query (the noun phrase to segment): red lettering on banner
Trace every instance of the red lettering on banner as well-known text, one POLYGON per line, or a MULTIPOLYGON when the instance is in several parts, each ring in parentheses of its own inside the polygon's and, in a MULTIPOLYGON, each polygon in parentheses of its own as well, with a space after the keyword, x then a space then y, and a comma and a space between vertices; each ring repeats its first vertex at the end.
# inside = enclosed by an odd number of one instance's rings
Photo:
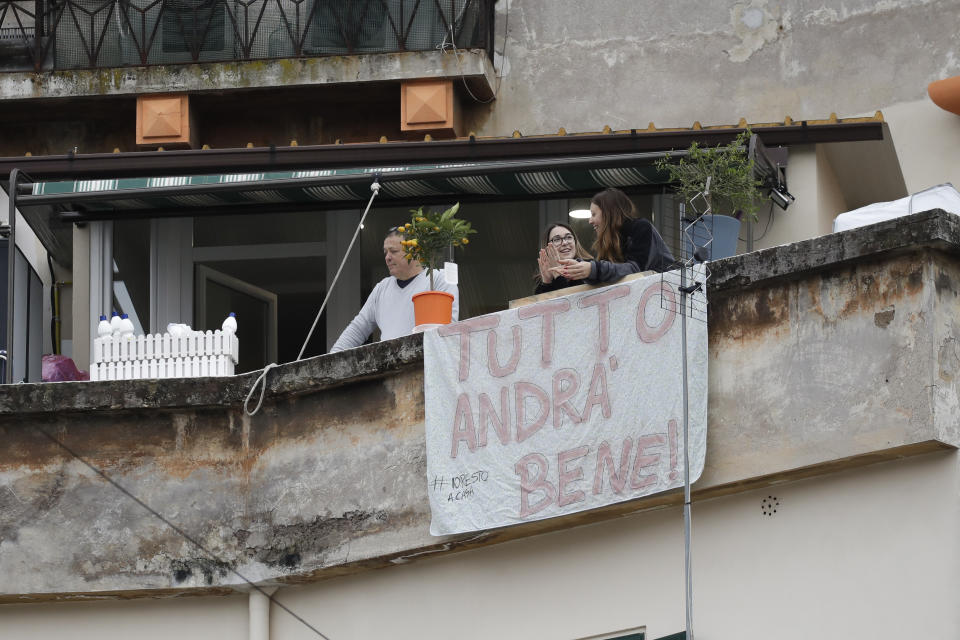
POLYGON ((610 445, 607 441, 603 441, 598 449, 597 460, 592 491, 594 495, 601 494, 603 487, 603 478, 604 468, 608 469, 610 486, 616 494, 621 494, 627 482, 630 471, 630 465, 629 460, 633 442, 630 437, 624 439, 620 457, 619 470, 615 469, 610 445))
POLYGON ((460 347, 459 380, 463 381, 469 377, 470 365, 470 338, 472 333, 495 328, 500 324, 500 315, 486 315, 438 327, 438 335, 445 337, 456 335, 460 335, 460 347))
POLYGON ((499 416, 486 392, 479 395, 479 418, 480 428, 477 439, 477 443, 480 448, 486 446, 488 425, 492 424, 502 445, 507 445, 510 441, 509 391, 507 387, 502 387, 500 391, 500 402, 501 410, 499 416))
POLYGON ((547 368, 552 362, 552 353, 554 334, 554 314, 570 311, 570 300, 556 300, 518 308, 518 318, 527 319, 542 316, 541 329, 541 360, 543 368, 547 368))
POLYGON ((566 490, 567 485, 583 478, 583 471, 582 467, 578 465, 573 469, 567 469, 567 464, 572 461, 585 457, 589 451, 589 446, 583 446, 558 453, 558 506, 562 507, 585 500, 585 493, 581 489, 568 494, 566 490))
POLYGON ((670 284, 666 282, 658 282, 647 287, 641 296, 638 306, 636 321, 636 328, 638 336, 643 342, 650 343, 656 342, 667 333, 673 324, 677 308, 676 294, 670 284), (664 317, 656 327, 652 327, 647 324, 645 313, 648 302, 657 294, 661 295, 666 307, 664 317))
POLYGON ((594 405, 601 405, 602 414, 604 418, 610 418, 611 414, 611 408, 605 370, 601 363, 597 363, 594 368, 593 376, 591 380, 590 387, 585 405, 581 414, 583 422, 589 422, 594 405))
POLYGON ((636 455, 630 480, 631 489, 638 489, 657 483, 657 474, 640 475, 640 472, 644 469, 655 465, 659 462, 660 454, 644 455, 644 451, 648 448, 656 446, 662 446, 665 442, 664 436, 660 434, 650 435, 638 437, 636 445, 636 455))
POLYGON ((516 423, 516 442, 522 442, 534 434, 546 423, 550 410, 550 403, 547 394, 537 385, 527 382, 518 382, 514 384, 516 423), (526 398, 535 398, 540 406, 540 413, 534 421, 528 426, 523 426, 527 423, 526 406, 526 398))
POLYGON ((604 354, 608 351, 609 341, 609 304, 612 300, 629 295, 631 288, 627 285, 620 285, 608 289, 598 293, 585 296, 579 300, 579 304, 580 308, 584 308, 594 306, 598 308, 599 315, 598 319, 599 327, 599 340, 600 344, 599 353, 604 354))
POLYGON ((556 371, 553 376, 552 382, 553 402, 553 427, 559 429, 563 422, 563 414, 568 415, 576 425, 583 422, 582 417, 568 401, 573 398, 579 389, 579 376, 576 370, 567 368, 556 371), (564 387, 564 382, 568 384, 564 387))
POLYGON ((497 351, 497 343, 498 337, 497 332, 492 330, 488 332, 487 339, 487 362, 488 370, 493 377, 503 377, 514 372, 518 365, 522 348, 522 334, 520 326, 514 325, 512 328, 513 350, 510 358, 506 366, 500 366, 497 351))
POLYGON ((468 394, 464 392, 458 396, 457 405, 454 418, 452 433, 452 441, 451 458, 456 458, 458 453, 459 443, 462 442, 466 443, 468 448, 471 452, 475 451, 477 447, 477 436, 475 428, 472 410, 470 404, 468 394))
MULTIPOLYGON (((589 463, 585 466, 581 460, 589 455, 592 448, 589 444, 557 453, 557 470, 551 469, 547 457, 539 453, 530 453, 519 460, 515 465, 515 472, 520 478, 520 517, 524 518, 536 513, 554 503, 560 508, 586 501, 586 490, 574 489, 574 483, 589 477, 591 470, 589 463), (534 504, 530 504, 530 494, 542 491, 542 497, 534 504)), ((605 477, 614 494, 620 495, 656 486, 661 479, 660 466, 661 454, 649 451, 667 445, 668 435, 659 433, 624 438, 619 454, 619 464, 615 463, 613 447, 606 439, 599 445, 595 459, 591 456, 588 460, 595 461, 591 492, 593 496, 599 496, 605 492, 605 477)))
POLYGON ((547 459, 539 453, 531 453, 520 459, 515 466, 515 473, 520 476, 520 517, 525 518, 540 511, 556 501, 557 495, 556 487, 546 479, 548 467, 547 459), (544 494, 541 500, 532 505, 530 503, 530 494, 541 490, 544 494), (531 463, 538 468, 535 477, 531 477, 530 468, 531 463))

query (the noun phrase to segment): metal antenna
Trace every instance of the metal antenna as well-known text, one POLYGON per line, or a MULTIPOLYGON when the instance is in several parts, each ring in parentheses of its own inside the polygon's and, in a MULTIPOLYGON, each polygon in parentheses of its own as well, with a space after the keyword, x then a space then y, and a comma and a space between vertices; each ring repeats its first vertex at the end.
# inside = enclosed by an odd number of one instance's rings
MULTIPOLYGON (((697 215, 693 220, 686 220, 686 204, 681 202, 679 206, 680 225, 683 232, 683 244, 681 257, 677 262, 675 270, 662 273, 661 278, 662 292, 672 288, 678 291, 680 296, 679 312, 681 317, 681 341, 683 420, 683 512, 686 639, 694 639, 692 569, 692 525, 689 438, 690 424, 688 358, 687 352, 688 342, 687 328, 688 317, 706 323, 707 315, 706 283, 710 276, 709 268, 704 259, 703 250, 712 243, 712 235, 703 223, 703 216, 710 212, 709 178, 705 189, 691 200, 691 207, 697 215), (707 241, 701 246, 697 247, 697 240, 703 242, 705 235, 707 241)), ((668 312, 677 312, 677 307, 661 295, 661 307, 668 312)))
POLYGON ((686 279, 686 264, 682 262, 680 267, 681 337, 682 381, 683 407, 683 438, 684 492, 683 511, 684 533, 685 598, 686 636, 687 640, 694 640, 693 623, 692 557, 691 548, 691 503, 689 449, 689 417, 688 394, 687 349, 687 300, 690 294, 696 291, 689 291, 686 279))

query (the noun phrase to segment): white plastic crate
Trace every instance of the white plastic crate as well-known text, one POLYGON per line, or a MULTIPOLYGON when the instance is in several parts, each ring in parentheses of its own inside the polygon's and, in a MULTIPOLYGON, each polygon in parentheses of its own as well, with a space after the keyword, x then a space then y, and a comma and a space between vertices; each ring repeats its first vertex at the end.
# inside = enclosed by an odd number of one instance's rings
POLYGON ((239 345, 236 334, 217 331, 196 331, 180 336, 172 336, 168 333, 133 336, 108 336, 94 339, 94 360, 90 372, 91 380, 112 380, 222 376, 234 375, 235 366, 238 361, 239 345))

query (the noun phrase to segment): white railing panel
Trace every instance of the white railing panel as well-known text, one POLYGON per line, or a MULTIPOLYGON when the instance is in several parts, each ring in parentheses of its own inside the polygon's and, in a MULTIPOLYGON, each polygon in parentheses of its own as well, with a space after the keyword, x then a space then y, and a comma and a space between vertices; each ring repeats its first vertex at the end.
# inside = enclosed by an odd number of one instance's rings
POLYGON ((90 368, 91 380, 103 380, 223 376, 234 375, 239 353, 239 340, 235 334, 209 330, 205 332, 197 331, 173 337, 169 333, 157 334, 97 337, 94 342, 94 360, 90 368))

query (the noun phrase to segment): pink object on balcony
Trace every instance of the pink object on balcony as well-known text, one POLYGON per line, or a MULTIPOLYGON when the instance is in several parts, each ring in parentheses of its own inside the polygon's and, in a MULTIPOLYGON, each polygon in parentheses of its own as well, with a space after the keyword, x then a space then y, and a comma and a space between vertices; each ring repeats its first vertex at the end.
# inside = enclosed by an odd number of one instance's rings
POLYGON ((59 355, 46 354, 42 356, 42 381, 47 382, 70 381, 82 381, 89 380, 89 376, 88 372, 79 370, 72 359, 66 356, 59 355))

